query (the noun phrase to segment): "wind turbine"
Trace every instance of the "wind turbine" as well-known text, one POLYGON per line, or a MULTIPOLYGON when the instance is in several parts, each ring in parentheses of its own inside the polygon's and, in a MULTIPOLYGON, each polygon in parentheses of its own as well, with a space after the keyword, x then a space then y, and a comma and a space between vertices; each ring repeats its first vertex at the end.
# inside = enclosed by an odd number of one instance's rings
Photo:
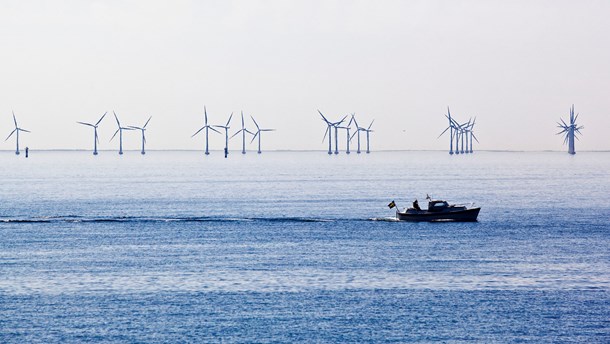
POLYGON ((275 129, 261 129, 257 123, 251 115, 251 117, 257 128, 257 132, 254 135, 251 141, 252 143, 257 136, 258 136, 258 149, 257 153, 260 154, 261 154, 261 133, 267 131, 275 131, 275 129))
MULTIPOLYGON (((354 133, 351 137, 350 140, 352 139, 354 135, 357 135, 357 154, 359 154, 361 153, 360 144, 360 133, 364 128, 359 127, 355 118, 355 114, 352 114, 351 122, 352 121, 353 121, 356 127, 356 131, 354 133)), ((349 145, 348 146, 349 148, 349 145)))
POLYGON ((448 129, 450 132, 450 149, 449 154, 453 155, 454 153, 453 148, 454 128, 455 130, 453 120, 450 113, 449 106, 448 109, 448 114, 444 116, 447 117, 449 121, 449 125, 436 139, 440 138, 448 129))
POLYGON ((142 149, 141 153, 142 155, 146 154, 145 151, 145 145, 146 141, 145 134, 146 127, 150 120, 151 120, 152 116, 150 116, 148 120, 146 122, 142 127, 132 126, 129 128, 141 130, 142 136, 142 149))
POLYGON ((94 128, 94 146, 93 155, 98 155, 97 146, 97 145, 99 142, 99 140, 97 132, 97 128, 100 123, 103 119, 107 113, 106 111, 101 118, 94 124, 87 123, 85 122, 81 122, 77 121, 77 123, 84 125, 89 126, 94 128))
POLYGON ((366 152, 368 155, 370 152, 369 140, 369 136, 370 132, 374 132, 374 131, 370 129, 374 121, 374 119, 370 124, 368 128, 363 130, 366 132, 367 149, 366 152))
POLYGON ((229 152, 228 149, 228 139, 229 141, 228 131, 230 127, 229 125, 232 118, 233 113, 232 112, 225 126, 218 125, 214 125, 214 127, 220 128, 224 128, 225 130, 225 158, 226 158, 229 152))
POLYGON ((470 123, 472 120, 472 118, 465 123, 462 123, 461 127, 462 131, 462 154, 467 153, 465 154, 470 153, 468 150, 468 130, 470 127, 470 123), (466 143, 466 150, 464 150, 464 140, 466 143))
POLYGON ((320 111, 319 109, 318 111, 319 113, 322 117, 323 121, 325 121, 327 125, 327 128, 325 132, 324 137, 322 141, 323 143, 326 136, 328 133, 328 145, 329 143, 328 154, 331 155, 332 153, 332 143, 331 136, 332 132, 331 129, 333 124, 329 121, 326 118, 320 111))
MULTIPOLYGON (((25 129, 20 128, 19 129, 14 112, 14 111, 12 112, 15 126, 15 128, 9 135, 5 140, 6 141, 14 134, 12 133, 16 133, 16 149, 15 154, 18 155, 20 154, 19 147, 19 132, 21 131, 30 133, 31 132, 25 129)), ((27 149, 26 148, 26 153, 27 153, 27 149)), ((27 154, 26 155, 27 158, 27 154)))
POLYGON ((350 120, 346 126, 345 127, 339 126, 338 128, 347 130, 346 131, 346 154, 350 154, 350 143, 351 139, 350 134, 351 124, 354 120, 354 114, 350 115, 352 116, 350 120))
POLYGON ((557 123, 559 128, 564 129, 556 134, 565 134, 564 145, 567 141, 568 145, 568 153, 573 155, 575 152, 575 138, 578 139, 577 134, 581 134, 580 129, 584 129, 584 126, 578 126, 576 123, 579 113, 574 117, 574 105, 571 106, 570 113, 570 125, 566 124, 560 117, 561 123, 557 123))
POLYGON ((194 134, 190 137, 192 138, 204 129, 205 129, 205 136, 206 141, 205 155, 209 155, 208 134, 210 129, 211 130, 220 134, 220 132, 209 125, 208 124, 207 111, 205 105, 204 107, 204 118, 205 118, 204 122, 204 126, 201 128, 194 134))
POLYGON ((242 126, 240 130, 238 131, 233 135, 229 138, 232 138, 240 133, 242 133, 242 154, 246 154, 245 141, 246 143, 246 133, 248 133, 252 135, 254 135, 255 134, 251 132, 245 128, 243 113, 243 110, 241 113, 241 120, 242 126))
POLYGON ((454 132, 455 134, 455 148, 454 153, 457 154, 455 155, 460 154, 459 145, 462 134, 462 129, 460 125, 453 119, 452 118, 454 132))
POLYGON ((118 127, 117 131, 115 131, 115 132, 110 140, 111 142, 118 132, 119 134, 119 142, 120 140, 119 149, 119 154, 121 155, 123 154, 122 143, 122 131, 125 130, 133 130, 132 128, 126 127, 122 127, 117 116, 115 112, 113 111, 114 116, 116 120, 118 127))
POLYGON ((334 126, 335 132, 335 149, 334 154, 339 154, 338 145, 338 129, 341 127, 339 126, 342 122, 343 123, 347 116, 344 116, 340 121, 332 123, 333 128, 334 126))
MULTIPOLYGON (((473 139, 479 142, 475 135, 474 136, 473 129, 476 122, 476 117, 475 117, 467 132, 470 134, 470 147, 469 152, 472 153, 473 153, 473 139)), ((468 150, 468 147, 467 148, 468 150)))

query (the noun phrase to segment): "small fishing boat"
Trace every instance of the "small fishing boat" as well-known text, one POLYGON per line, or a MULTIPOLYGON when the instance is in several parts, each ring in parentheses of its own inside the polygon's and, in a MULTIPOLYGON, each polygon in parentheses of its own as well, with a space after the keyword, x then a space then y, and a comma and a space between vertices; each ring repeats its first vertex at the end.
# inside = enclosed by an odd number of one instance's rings
POLYGON ((397 207, 396 216, 397 220, 404 221, 418 222, 427 221, 427 222, 434 221, 476 222, 481 207, 472 207, 470 208, 464 205, 451 205, 447 202, 442 200, 429 200, 428 205, 428 209, 424 210, 419 208, 416 200, 413 207, 408 208, 401 212, 393 201, 388 205, 390 208, 397 207))

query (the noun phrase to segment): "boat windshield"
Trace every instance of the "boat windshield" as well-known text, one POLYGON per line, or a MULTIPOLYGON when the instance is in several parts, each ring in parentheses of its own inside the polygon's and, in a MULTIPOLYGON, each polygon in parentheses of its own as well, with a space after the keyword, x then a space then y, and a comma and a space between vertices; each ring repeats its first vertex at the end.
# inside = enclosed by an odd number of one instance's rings
POLYGON ((440 209, 448 207, 448 203, 444 201, 431 201, 433 202, 429 202, 428 208, 431 209, 440 209))

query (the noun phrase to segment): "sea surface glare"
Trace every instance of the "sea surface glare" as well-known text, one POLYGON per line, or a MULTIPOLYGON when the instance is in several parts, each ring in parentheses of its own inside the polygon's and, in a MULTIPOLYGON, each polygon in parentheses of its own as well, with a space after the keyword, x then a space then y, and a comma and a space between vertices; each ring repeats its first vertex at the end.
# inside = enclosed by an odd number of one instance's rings
POLYGON ((220 153, 150 151, 145 157, 132 150, 119 157, 116 152, 102 151, 96 158, 89 152, 30 152, 29 159, 0 151, 0 343, 120 342, 125 343, 210 342, 460 342, 610 343, 610 152, 579 152, 576 156, 552 152, 481 152, 453 157, 445 152, 384 152, 331 156, 323 152, 272 152, 240 154, 232 151, 226 160, 220 153), (392 199, 403 209, 417 197, 424 208, 426 193, 453 203, 474 203, 483 208, 476 223, 408 223, 392 221, 395 212, 386 207, 392 199))

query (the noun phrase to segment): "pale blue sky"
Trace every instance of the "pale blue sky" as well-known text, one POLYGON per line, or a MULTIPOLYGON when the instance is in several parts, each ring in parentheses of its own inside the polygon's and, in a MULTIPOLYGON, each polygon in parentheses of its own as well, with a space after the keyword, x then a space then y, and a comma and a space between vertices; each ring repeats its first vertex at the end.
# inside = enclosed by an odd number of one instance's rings
MULTIPOLYGON (((231 111, 253 115, 262 126, 279 129, 263 138, 267 149, 326 149, 321 141, 325 128, 315 110, 319 109, 334 119, 354 111, 362 124, 375 118, 373 149, 446 149, 448 138, 436 138, 446 126, 446 106, 460 122, 477 115, 480 149, 536 150, 564 150, 561 137, 555 135, 555 122, 567 115, 572 102, 581 115, 579 121, 585 128, 576 150, 609 150, 610 144, 607 133, 610 128, 610 33, 609 1, 260 1, 0 1, 0 135, 6 136, 12 129, 11 109, 15 110, 21 126, 33 132, 22 136, 23 144, 35 148, 90 148, 92 132, 74 121, 94 122, 105 111, 116 110, 125 125, 141 125, 152 114, 148 135, 150 149, 201 149, 204 137, 189 138, 203 123, 203 104, 207 105, 212 124, 223 124, 231 111)), ((101 149, 115 148, 108 142, 117 125, 108 117, 100 126, 101 149)), ((140 137, 135 132, 126 134, 125 147, 138 149, 140 137)), ((222 149, 224 139, 219 135, 211 137, 212 149, 222 149)), ((13 149, 13 141, 1 143, 0 149, 13 149)))

